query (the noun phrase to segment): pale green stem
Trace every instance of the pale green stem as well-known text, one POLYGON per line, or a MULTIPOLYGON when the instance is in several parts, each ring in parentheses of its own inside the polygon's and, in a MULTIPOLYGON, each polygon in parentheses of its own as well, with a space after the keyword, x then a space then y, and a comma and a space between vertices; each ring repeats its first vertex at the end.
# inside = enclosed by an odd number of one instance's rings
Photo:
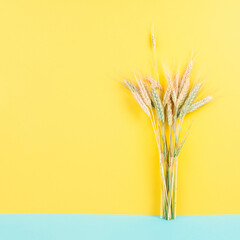
POLYGON ((172 166, 171 164, 171 176, 172 174, 171 178, 171 182, 170 185, 171 183, 169 191, 169 195, 168 198, 169 196, 168 203, 169 201, 168 210, 168 220, 170 217, 171 204, 172 198, 173 182, 174 176, 174 162, 172 166))
POLYGON ((182 126, 183 120, 183 118, 179 119, 177 130, 177 132, 175 138, 175 150, 177 146, 178 147, 180 136, 180 131, 182 126))
POLYGON ((161 185, 161 197, 160 210, 160 218, 164 217, 163 216, 163 194, 162 183, 161 185))
POLYGON ((161 156, 161 149, 159 144, 158 137, 156 131, 154 121, 155 123, 155 120, 154 115, 151 115, 150 119, 151 121, 155 136, 157 143, 159 153, 160 169, 161 181, 164 187, 165 194, 167 197, 167 190, 166 185, 165 178, 163 170, 163 164, 161 156))
POLYGON ((156 74, 157 81, 159 82, 159 76, 157 64, 157 60, 156 47, 154 47, 154 62, 156 74))
POLYGON ((175 171, 174 186, 174 220, 176 217, 176 203, 177 189, 177 171, 178 157, 176 157, 176 162, 175 171))

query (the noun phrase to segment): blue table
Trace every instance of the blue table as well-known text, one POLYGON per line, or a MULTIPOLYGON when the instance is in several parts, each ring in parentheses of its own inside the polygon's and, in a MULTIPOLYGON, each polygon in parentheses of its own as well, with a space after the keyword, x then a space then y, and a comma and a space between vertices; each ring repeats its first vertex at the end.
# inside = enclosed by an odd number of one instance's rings
POLYGON ((63 240, 77 239, 84 240, 99 240, 103 239, 105 240, 112 239, 116 240, 121 239, 127 240, 152 239, 165 239, 169 240, 173 239, 182 240, 203 240, 208 239, 215 240, 229 239, 227 240, 240 239, 240 215, 185 215, 177 216, 176 220, 167 221, 159 219, 159 216, 143 215, 91 215, 69 214, 7 214, 2 214, 0 217, 0 240, 39 240, 47 240, 52 239, 63 240))

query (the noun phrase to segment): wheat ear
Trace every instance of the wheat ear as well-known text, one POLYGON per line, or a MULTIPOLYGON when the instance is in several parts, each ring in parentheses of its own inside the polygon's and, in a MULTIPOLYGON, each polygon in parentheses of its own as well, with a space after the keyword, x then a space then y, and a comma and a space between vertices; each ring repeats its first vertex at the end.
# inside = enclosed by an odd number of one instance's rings
POLYGON ((184 103, 184 105, 183 105, 180 113, 180 117, 182 117, 187 113, 191 103, 192 103, 196 96, 200 88, 201 84, 199 81, 195 86, 191 91, 192 92, 190 92, 188 97, 184 103))
POLYGON ((174 87, 173 82, 169 74, 170 73, 166 73, 166 77, 169 85, 171 89, 171 93, 172 99, 175 105, 177 104, 177 97, 176 92, 174 87))
POLYGON ((198 109, 199 108, 212 100, 212 97, 210 96, 208 96, 194 103, 189 107, 188 112, 192 112, 198 109))
POLYGON ((154 103, 154 105, 156 108, 158 116, 161 122, 164 123, 164 109, 160 98, 159 97, 157 90, 155 89, 153 85, 151 86, 152 90, 152 96, 154 103))
POLYGON ((161 84, 151 77, 149 76, 145 77, 145 78, 150 84, 154 84, 152 85, 157 89, 163 90, 162 89, 162 88, 161 84))
POLYGON ((163 106, 165 107, 169 101, 170 99, 171 91, 171 87, 169 84, 165 92, 163 100, 163 106))
POLYGON ((153 48, 156 49, 156 39, 154 33, 154 29, 152 25, 151 35, 151 39, 153 48))
POLYGON ((169 101, 167 105, 167 115, 168 125, 171 126, 172 126, 173 120, 172 105, 171 101, 169 101))
POLYGON ((138 85, 140 90, 140 93, 145 104, 149 107, 151 107, 151 100, 149 96, 143 81, 141 80, 137 80, 138 85))
POLYGON ((149 84, 143 81, 144 86, 151 101, 151 108, 152 106, 152 102, 153 102, 151 88, 150 89, 149 84))
POLYGON ((187 96, 189 90, 190 82, 190 78, 188 78, 185 82, 185 83, 178 97, 177 102, 177 108, 179 109, 184 102, 187 96))
POLYGON ((176 95, 178 95, 178 91, 179 79, 179 70, 178 70, 174 80, 175 85, 175 89, 176 95))
POLYGON ((190 79, 190 75, 193 64, 193 61, 191 60, 188 65, 181 80, 179 87, 179 93, 181 92, 185 84, 185 83, 188 79, 189 77, 190 79))
POLYGON ((130 81, 124 80, 125 85, 127 86, 140 106, 145 113, 150 117, 150 112, 147 106, 144 102, 141 96, 133 87, 134 85, 129 82, 130 81))

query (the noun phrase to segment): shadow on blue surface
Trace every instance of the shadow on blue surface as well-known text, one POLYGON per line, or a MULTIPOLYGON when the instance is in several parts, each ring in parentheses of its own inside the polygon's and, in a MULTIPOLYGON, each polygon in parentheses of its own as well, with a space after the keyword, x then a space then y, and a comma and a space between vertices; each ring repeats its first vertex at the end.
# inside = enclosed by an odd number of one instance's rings
POLYGON ((6 214, 0 215, 0 239, 3 240, 44 240, 55 239, 60 240, 79 239, 83 240, 116 239, 132 240, 137 239, 161 239, 196 240, 209 239, 213 240, 232 239, 240 239, 240 215, 185 215, 177 216, 177 219, 169 221, 161 220, 158 216, 144 215, 92 215, 70 214, 6 214))

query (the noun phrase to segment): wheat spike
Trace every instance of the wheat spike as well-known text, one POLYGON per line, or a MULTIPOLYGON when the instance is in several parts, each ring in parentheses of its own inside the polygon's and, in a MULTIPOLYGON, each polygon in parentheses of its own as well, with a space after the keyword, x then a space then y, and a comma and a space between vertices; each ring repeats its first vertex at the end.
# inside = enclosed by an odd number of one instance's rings
POLYGON ((161 84, 151 77, 149 76, 145 77, 145 78, 150 84, 154 84, 152 85, 157 89, 162 89, 162 88, 161 84))
POLYGON ((184 104, 182 107, 180 114, 180 117, 182 117, 188 112, 188 108, 189 108, 191 103, 192 103, 196 96, 200 88, 201 84, 199 81, 191 91, 189 94, 189 95, 184 104))
POLYGON ((190 75, 193 64, 193 61, 191 60, 188 65, 180 82, 179 90, 179 94, 181 92, 185 84, 185 83, 188 79, 189 77, 190 79, 190 75))
MULTIPOLYGON (((177 97, 176 92, 174 87, 173 82, 169 74, 170 73, 166 73, 166 77, 169 85, 171 89, 171 95, 174 103, 176 106, 177 101, 177 97)), ((168 101, 169 103, 169 98, 168 101)))
POLYGON ((165 92, 163 100, 163 106, 165 107, 168 102, 169 102, 171 93, 171 87, 169 84, 165 92))
POLYGON ((141 97, 141 95, 136 91, 136 87, 133 84, 126 80, 124 80, 125 85, 127 86, 140 106, 145 113, 150 117, 150 112, 148 108, 141 97))
POLYGON ((152 45, 155 50, 156 47, 156 39, 154 33, 154 25, 152 25, 151 33, 151 37, 152 45))
POLYGON ((212 97, 210 96, 208 96, 194 103, 189 107, 188 111, 189 113, 194 111, 198 109, 199 108, 212 100, 212 97))
POLYGON ((151 107, 151 100, 146 89, 144 84, 142 80, 137 80, 138 85, 140 90, 140 95, 141 93, 142 98, 147 106, 150 107, 151 107))
POLYGON ((156 47, 156 41, 153 31, 151 34, 152 45, 155 50, 156 47))
POLYGON ((158 116, 161 122, 164 123, 164 109, 160 98, 159 97, 157 90, 155 89, 153 85, 151 86, 152 90, 152 95, 154 103, 154 105, 156 108, 158 116))
POLYGON ((125 80, 124 81, 125 86, 129 88, 130 90, 138 92, 139 90, 140 89, 129 81, 125 80))
POLYGON ((172 126, 173 119, 172 108, 172 104, 170 100, 167 105, 167 115, 168 125, 171 126, 172 126))
POLYGON ((190 82, 190 78, 188 78, 185 82, 185 83, 178 97, 177 102, 177 108, 179 109, 184 102, 187 96, 189 90, 190 82))
POLYGON ((152 101, 152 95, 151 88, 150 88, 148 83, 147 85, 147 83, 143 81, 143 84, 150 99, 150 100, 152 104, 153 99, 152 101))
POLYGON ((178 96, 178 92, 179 78, 179 70, 178 70, 174 80, 175 86, 175 91, 177 96, 178 96))
POLYGON ((150 112, 148 108, 145 104, 140 95, 136 92, 134 93, 133 94, 136 100, 139 104, 143 111, 150 117, 150 112))

